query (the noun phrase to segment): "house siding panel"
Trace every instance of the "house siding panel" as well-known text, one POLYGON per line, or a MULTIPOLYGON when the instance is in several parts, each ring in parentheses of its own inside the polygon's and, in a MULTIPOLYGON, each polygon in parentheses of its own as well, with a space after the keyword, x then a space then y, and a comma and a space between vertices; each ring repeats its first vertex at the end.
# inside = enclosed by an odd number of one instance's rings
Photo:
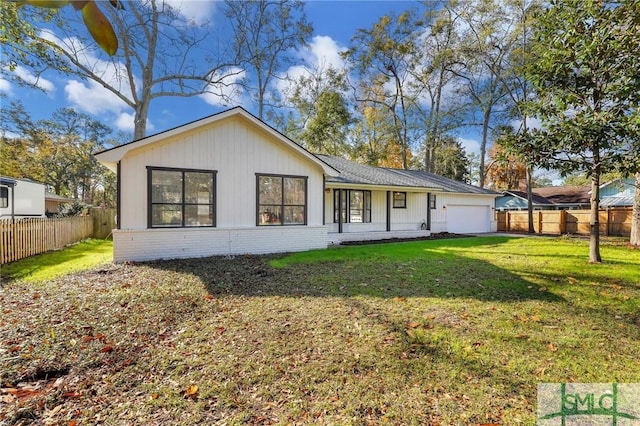
MULTIPOLYGON (((420 230, 422 221, 427 219, 427 193, 413 193, 407 192, 407 208, 403 209, 397 209, 391 208, 391 231, 420 230)), ((386 203, 387 191, 372 191, 372 223, 343 223, 343 233, 356 232, 369 232, 386 231, 386 218, 387 210, 386 203)), ((329 232, 338 233, 338 223, 333 223, 334 213, 334 190, 325 193, 325 214, 329 232)), ((356 186, 352 189, 359 189, 356 186)))
POLYGON ((244 118, 234 118, 176 135, 166 140, 131 150, 121 159, 121 176, 124 183, 121 189, 121 230, 114 230, 114 261, 134 260, 138 261, 165 258, 175 258, 296 251, 327 247, 327 229, 323 224, 322 208, 323 176, 321 167, 259 129, 244 118), (148 229, 148 195, 147 170, 148 166, 187 169, 216 170, 216 228, 190 228, 148 229), (256 225, 256 174, 269 174, 307 176, 307 226, 278 226, 268 227, 256 225))
POLYGON ((127 184, 122 190, 122 208, 121 229, 145 229, 147 225, 147 166, 217 170, 217 224, 218 228, 256 226, 256 198, 255 173, 308 176, 308 194, 307 219, 309 225, 322 225, 321 195, 323 190, 323 177, 320 169, 281 144, 260 133, 242 119, 233 119, 202 130, 180 135, 161 143, 131 151, 122 160, 122 178, 127 184))

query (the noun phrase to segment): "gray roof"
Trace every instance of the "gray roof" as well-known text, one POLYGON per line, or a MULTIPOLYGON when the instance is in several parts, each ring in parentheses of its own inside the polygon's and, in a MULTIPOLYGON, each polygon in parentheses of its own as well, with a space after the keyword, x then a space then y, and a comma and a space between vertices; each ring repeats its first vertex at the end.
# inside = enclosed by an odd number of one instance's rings
POLYGON ((485 189, 423 171, 415 170, 406 170, 376 167, 354 162, 340 157, 315 154, 322 160, 340 172, 339 176, 326 178, 327 183, 338 183, 416 188, 425 188, 456 193, 467 193, 487 195, 501 195, 497 192, 485 189))
POLYGON ((603 197, 600 201, 600 207, 614 207, 633 206, 634 202, 634 196, 613 196, 611 197, 603 197))
MULTIPOLYGON (((532 193, 532 201, 534 205, 553 205, 553 202, 546 198, 539 195, 535 193, 532 193)), ((526 201, 528 198, 527 192, 523 191, 515 190, 507 190, 502 193, 506 196, 511 195, 522 199, 526 201)))

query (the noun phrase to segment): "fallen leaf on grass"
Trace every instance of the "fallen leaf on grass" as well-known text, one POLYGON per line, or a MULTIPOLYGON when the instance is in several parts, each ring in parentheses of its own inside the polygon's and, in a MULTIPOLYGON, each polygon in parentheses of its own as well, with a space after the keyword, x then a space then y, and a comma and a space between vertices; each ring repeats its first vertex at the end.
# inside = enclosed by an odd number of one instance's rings
POLYGON ((152 393, 151 398, 153 400, 154 400, 158 399, 159 395, 158 393, 152 393))
POLYGON ((62 398, 76 399, 80 397, 82 395, 77 392, 73 391, 69 392, 66 392, 61 395, 62 398))
POLYGON ((419 323, 414 321, 410 321, 407 325, 407 328, 412 329, 420 327, 422 325, 419 323))
POLYGON ((547 346, 548 349, 552 352, 556 352, 558 349, 557 345, 556 345, 553 343, 549 343, 547 346))
POLYGON ((108 353, 113 351, 113 347, 109 345, 106 345, 102 347, 100 351, 103 353, 108 353))
POLYGON ((514 337, 517 339, 520 339, 525 340, 529 338, 529 335, 525 334, 518 334, 514 337))
POLYGON ((198 393, 198 385, 192 385, 188 387, 186 391, 186 397, 191 398, 196 398, 198 393))

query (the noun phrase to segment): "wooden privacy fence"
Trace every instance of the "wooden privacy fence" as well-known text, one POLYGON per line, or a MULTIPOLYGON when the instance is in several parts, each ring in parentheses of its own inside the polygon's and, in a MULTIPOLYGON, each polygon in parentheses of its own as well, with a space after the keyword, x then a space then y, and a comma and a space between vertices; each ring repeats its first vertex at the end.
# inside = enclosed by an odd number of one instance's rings
POLYGON ((49 251, 59 249, 87 238, 106 238, 115 226, 115 209, 96 209, 91 210, 90 215, 64 218, 23 218, 14 220, 8 219, 0 219, 0 265, 49 251))
MULTIPOLYGON (((534 231, 539 234, 569 234, 588 235, 590 230, 590 210, 537 210, 533 212, 534 231)), ((630 236, 632 208, 615 208, 599 211, 600 235, 623 236, 630 236)), ((528 212, 524 211, 496 211, 497 228, 499 232, 528 232, 528 212)))

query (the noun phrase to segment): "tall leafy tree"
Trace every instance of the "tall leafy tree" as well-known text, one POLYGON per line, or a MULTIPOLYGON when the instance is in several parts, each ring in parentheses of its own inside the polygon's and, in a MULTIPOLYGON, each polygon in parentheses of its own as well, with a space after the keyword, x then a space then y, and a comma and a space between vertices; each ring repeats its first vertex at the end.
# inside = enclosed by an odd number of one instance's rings
POLYGON ((249 0, 243 1, 225 0, 226 8, 225 12, 233 29, 234 39, 233 44, 239 64, 248 72, 245 76, 243 83, 245 90, 253 96, 257 104, 259 118, 263 119, 268 102, 268 91, 272 82, 280 76, 286 66, 292 63, 293 59, 292 52, 307 44, 313 30, 312 26, 307 20, 303 2, 299 0, 249 0))
POLYGON ((351 153, 351 158, 355 161, 361 162, 373 166, 381 166, 384 164, 402 164, 402 159, 393 159, 391 158, 395 152, 391 148, 395 144, 394 125, 386 110, 373 103, 362 103, 357 106, 359 118, 352 129, 351 136, 353 145, 351 153))
POLYGON ((15 2, 0 2, 1 16, 6 19, 0 27, 0 36, 6 53, 0 61, 2 75, 23 84, 31 84, 12 71, 17 66, 25 66, 33 75, 40 75, 49 69, 97 83, 134 111, 134 139, 145 137, 149 109, 153 100, 160 97, 175 96, 189 97, 209 93, 222 96, 220 89, 222 85, 229 84, 233 77, 241 72, 216 41, 209 36, 207 25, 198 26, 188 20, 163 0, 134 0, 126 3, 126 10, 109 7, 103 9, 112 25, 120 45, 110 58, 104 58, 108 54, 98 47, 86 31, 78 31, 82 24, 72 8, 60 8, 56 14, 23 6, 18 12, 15 2), (40 28, 43 12, 49 21, 48 29, 40 28))
POLYGON ((486 171, 487 182, 492 189, 499 190, 505 190, 509 189, 520 190, 526 189, 526 164, 522 157, 509 148, 509 144, 513 138, 517 137, 512 130, 505 130, 489 149, 489 157, 490 161, 486 171))
POLYGON ((600 0, 554 0, 548 9, 538 17, 533 38, 535 59, 528 68, 528 76, 536 89, 537 97, 531 104, 532 110, 543 121, 543 128, 537 132, 533 148, 540 165, 560 170, 564 174, 582 170, 591 177, 591 194, 590 245, 589 261, 593 263, 601 262, 599 242, 599 190, 601 173, 629 160, 637 147, 638 134, 637 130, 640 89, 639 67, 640 63, 634 42, 640 33, 640 3, 633 0, 612 1, 600 0))
POLYGON ((342 94, 333 90, 328 90, 321 93, 317 100, 316 109, 316 114, 310 119, 301 135, 301 139, 312 152, 334 155, 344 155, 348 150, 348 145, 346 139, 348 127, 351 121, 351 115, 342 94))
POLYGON ((463 182, 468 182, 470 173, 469 168, 470 167, 465 150, 460 141, 449 136, 443 138, 440 149, 436 151, 434 173, 452 179, 463 182))
POLYGON ((455 73, 462 68, 462 63, 459 57, 459 33, 457 29, 457 17, 450 8, 442 7, 445 2, 425 2, 424 19, 424 28, 419 24, 417 28, 417 39, 419 43, 411 73, 410 85, 415 93, 424 131, 424 140, 423 147, 424 157, 423 166, 426 171, 435 172, 437 151, 441 149, 447 133, 461 125, 465 106, 458 96, 447 96, 447 92, 453 93, 457 78, 455 73))
POLYGON ((396 140, 399 145, 402 158, 402 168, 408 168, 411 154, 411 115, 415 108, 415 93, 410 90, 411 73, 417 57, 416 26, 420 24, 411 10, 397 16, 393 15, 382 16, 370 29, 359 29, 352 39, 350 47, 344 54, 362 82, 366 81, 367 85, 360 85, 357 95, 357 102, 381 106, 391 117, 396 140))
POLYGON ((458 92, 470 99, 472 110, 480 113, 481 140, 480 145, 480 167, 479 186, 485 187, 485 160, 491 131, 497 118, 503 122, 508 118, 504 113, 508 108, 505 102, 509 100, 507 87, 505 81, 510 68, 511 53, 520 38, 520 16, 504 2, 493 0, 464 0, 448 6, 459 19, 459 26, 463 28, 460 35, 459 56, 464 66, 454 71, 460 80, 458 92))

